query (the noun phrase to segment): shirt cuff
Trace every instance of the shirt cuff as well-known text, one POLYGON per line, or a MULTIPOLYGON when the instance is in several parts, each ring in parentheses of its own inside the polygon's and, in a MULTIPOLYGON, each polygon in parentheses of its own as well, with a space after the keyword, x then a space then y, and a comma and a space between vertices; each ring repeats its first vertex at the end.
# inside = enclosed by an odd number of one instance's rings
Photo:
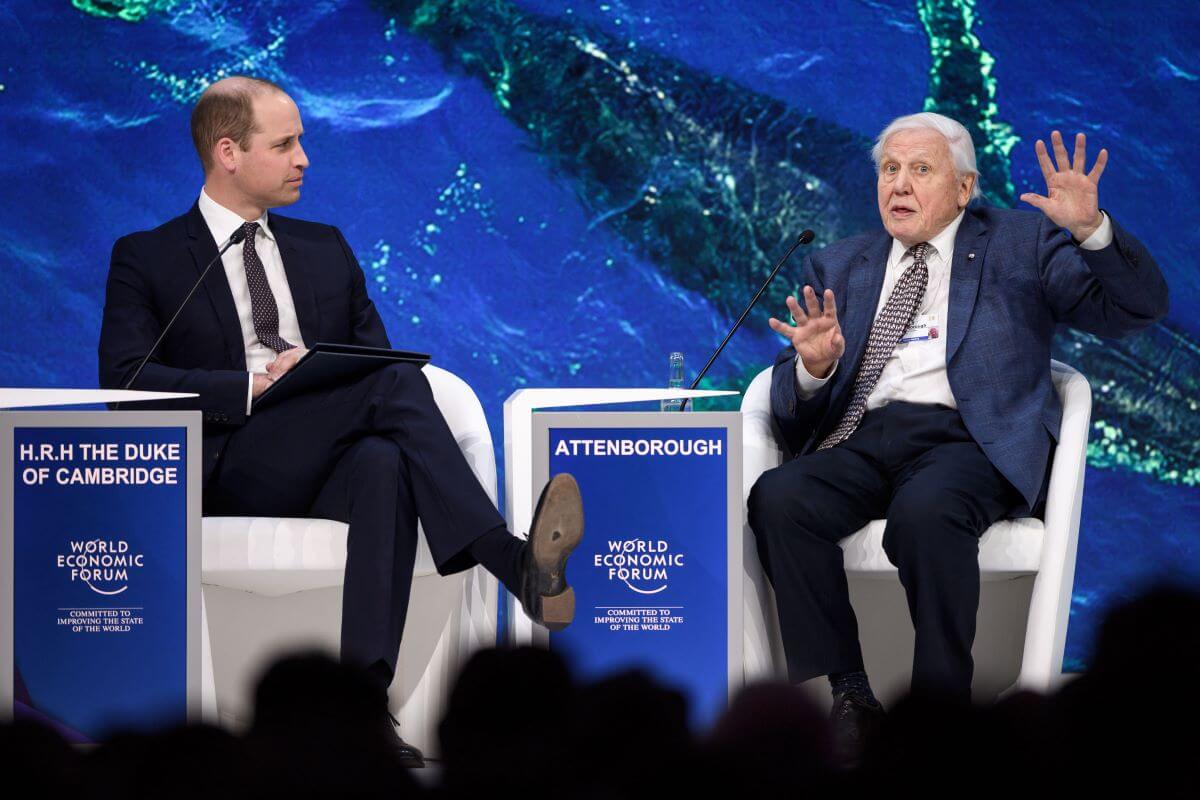
POLYGON ((254 373, 248 373, 248 384, 246 400, 246 416, 249 417, 251 413, 253 395, 254 373))
POLYGON ((828 375, 824 378, 818 378, 811 375, 803 364, 802 360, 798 355, 794 358, 797 387, 797 392, 799 399, 804 400, 810 399, 820 389, 836 374, 838 364, 836 360, 828 375))
POLYGON ((1102 211, 1103 220, 1101 224, 1094 233, 1079 245, 1082 248, 1088 250, 1100 250, 1106 248, 1111 244, 1113 237, 1111 221, 1106 213, 1102 211))

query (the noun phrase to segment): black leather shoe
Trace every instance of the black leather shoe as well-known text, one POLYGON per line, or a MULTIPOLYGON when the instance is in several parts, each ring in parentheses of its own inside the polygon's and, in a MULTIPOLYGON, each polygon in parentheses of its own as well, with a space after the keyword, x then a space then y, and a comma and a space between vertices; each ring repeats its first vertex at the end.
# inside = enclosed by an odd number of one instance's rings
POLYGON ((384 718, 385 731, 384 736, 391 754, 401 766, 411 768, 424 768, 426 764, 423 754, 419 749, 403 740, 399 733, 399 722, 389 713, 385 713, 384 718))
POLYGON ((868 743, 876 738, 886 715, 882 705, 877 701, 855 694, 841 693, 835 695, 830 719, 835 757, 838 763, 844 767, 851 768, 858 766, 868 743))
POLYGON ((526 552, 520 598, 527 617, 553 631, 559 631, 567 627, 574 618, 575 598, 573 589, 567 585, 565 574, 567 559, 582 538, 584 521, 581 497, 577 482, 569 473, 560 473, 552 478, 543 489, 534 514, 526 552))

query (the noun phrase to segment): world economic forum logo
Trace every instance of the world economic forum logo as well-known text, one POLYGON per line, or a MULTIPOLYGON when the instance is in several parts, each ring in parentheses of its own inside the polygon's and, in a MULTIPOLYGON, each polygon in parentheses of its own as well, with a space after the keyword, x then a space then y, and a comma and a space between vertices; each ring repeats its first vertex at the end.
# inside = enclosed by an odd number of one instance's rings
POLYGON ((608 581, 620 581, 637 594, 650 595, 657 594, 667 589, 672 571, 684 567, 684 554, 672 551, 668 542, 664 540, 624 539, 607 541, 607 551, 594 555, 594 567, 607 570, 608 581))
POLYGON ((58 569, 69 570, 70 580, 84 582, 93 592, 103 595, 118 595, 127 590, 131 572, 144 568, 144 554, 131 551, 129 543, 122 539, 108 540, 93 539, 89 540, 69 540, 69 552, 60 554, 55 558, 58 569))

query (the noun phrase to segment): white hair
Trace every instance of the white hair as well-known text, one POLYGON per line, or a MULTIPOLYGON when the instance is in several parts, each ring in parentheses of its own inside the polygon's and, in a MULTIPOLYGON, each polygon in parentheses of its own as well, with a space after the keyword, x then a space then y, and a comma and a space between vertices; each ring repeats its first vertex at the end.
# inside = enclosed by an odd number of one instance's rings
POLYGON ((973 174, 975 178, 972 191, 972 200, 982 196, 974 146, 970 134, 962 124, 946 116, 931 112, 921 112, 896 118, 877 137, 871 152, 876 171, 880 168, 883 149, 887 139, 894 134, 904 130, 923 129, 932 130, 942 135, 948 146, 958 175, 973 174))

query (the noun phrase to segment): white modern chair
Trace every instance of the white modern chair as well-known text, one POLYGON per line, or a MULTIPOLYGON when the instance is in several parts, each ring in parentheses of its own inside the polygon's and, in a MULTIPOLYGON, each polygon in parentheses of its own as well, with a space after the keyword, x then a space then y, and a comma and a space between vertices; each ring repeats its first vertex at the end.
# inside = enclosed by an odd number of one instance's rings
MULTIPOLYGON (((976 700, 981 699, 978 686, 981 669, 980 640, 985 638, 990 624, 1000 630, 1008 622, 1009 635, 992 642, 992 660, 1007 662, 989 674, 1012 687, 1047 692, 1060 682, 1074 575, 1091 405, 1091 390, 1085 378, 1070 366, 1051 360, 1052 380, 1064 406, 1059 442, 1054 454, 1044 521, 1030 518, 1000 521, 989 528, 980 539, 981 601, 976 649, 976 700), (1024 631, 1024 649, 1019 651, 1021 626, 1024 631)), ((885 520, 875 520, 841 542, 868 670, 874 680, 877 671, 908 675, 911 669, 912 643, 911 620, 905 630, 896 631, 899 616, 909 619, 895 568, 888 560, 881 545, 885 520), (889 640, 872 648, 871 635, 889 640), (882 588, 878 579, 889 581, 895 586, 882 588), (872 618, 890 620, 885 624, 872 624, 872 618)), ((773 592, 762 571, 743 503, 743 523, 745 532, 744 673, 747 681, 785 676, 786 672, 773 592)), ((742 398, 744 502, 760 474, 782 463, 782 453, 772 431, 770 403, 771 369, 766 369, 755 378, 742 398)))
MULTIPOLYGON (((262 670, 282 653, 313 647, 337 654, 348 525, 321 519, 242 517, 207 517, 203 519, 202 570, 203 608, 202 706, 207 719, 236 727, 249 723, 253 687, 262 670)), ((439 577, 421 529, 409 608, 396 675, 389 692, 389 704, 406 740, 432 755, 436 750, 436 730, 449 689, 461 666, 476 649, 495 645, 498 604, 497 581, 480 566, 449 577, 439 577)), ((496 502, 497 478, 492 438, 481 405, 469 385, 451 373, 428 364, 423 370, 438 406, 471 467, 492 501, 496 502)))

